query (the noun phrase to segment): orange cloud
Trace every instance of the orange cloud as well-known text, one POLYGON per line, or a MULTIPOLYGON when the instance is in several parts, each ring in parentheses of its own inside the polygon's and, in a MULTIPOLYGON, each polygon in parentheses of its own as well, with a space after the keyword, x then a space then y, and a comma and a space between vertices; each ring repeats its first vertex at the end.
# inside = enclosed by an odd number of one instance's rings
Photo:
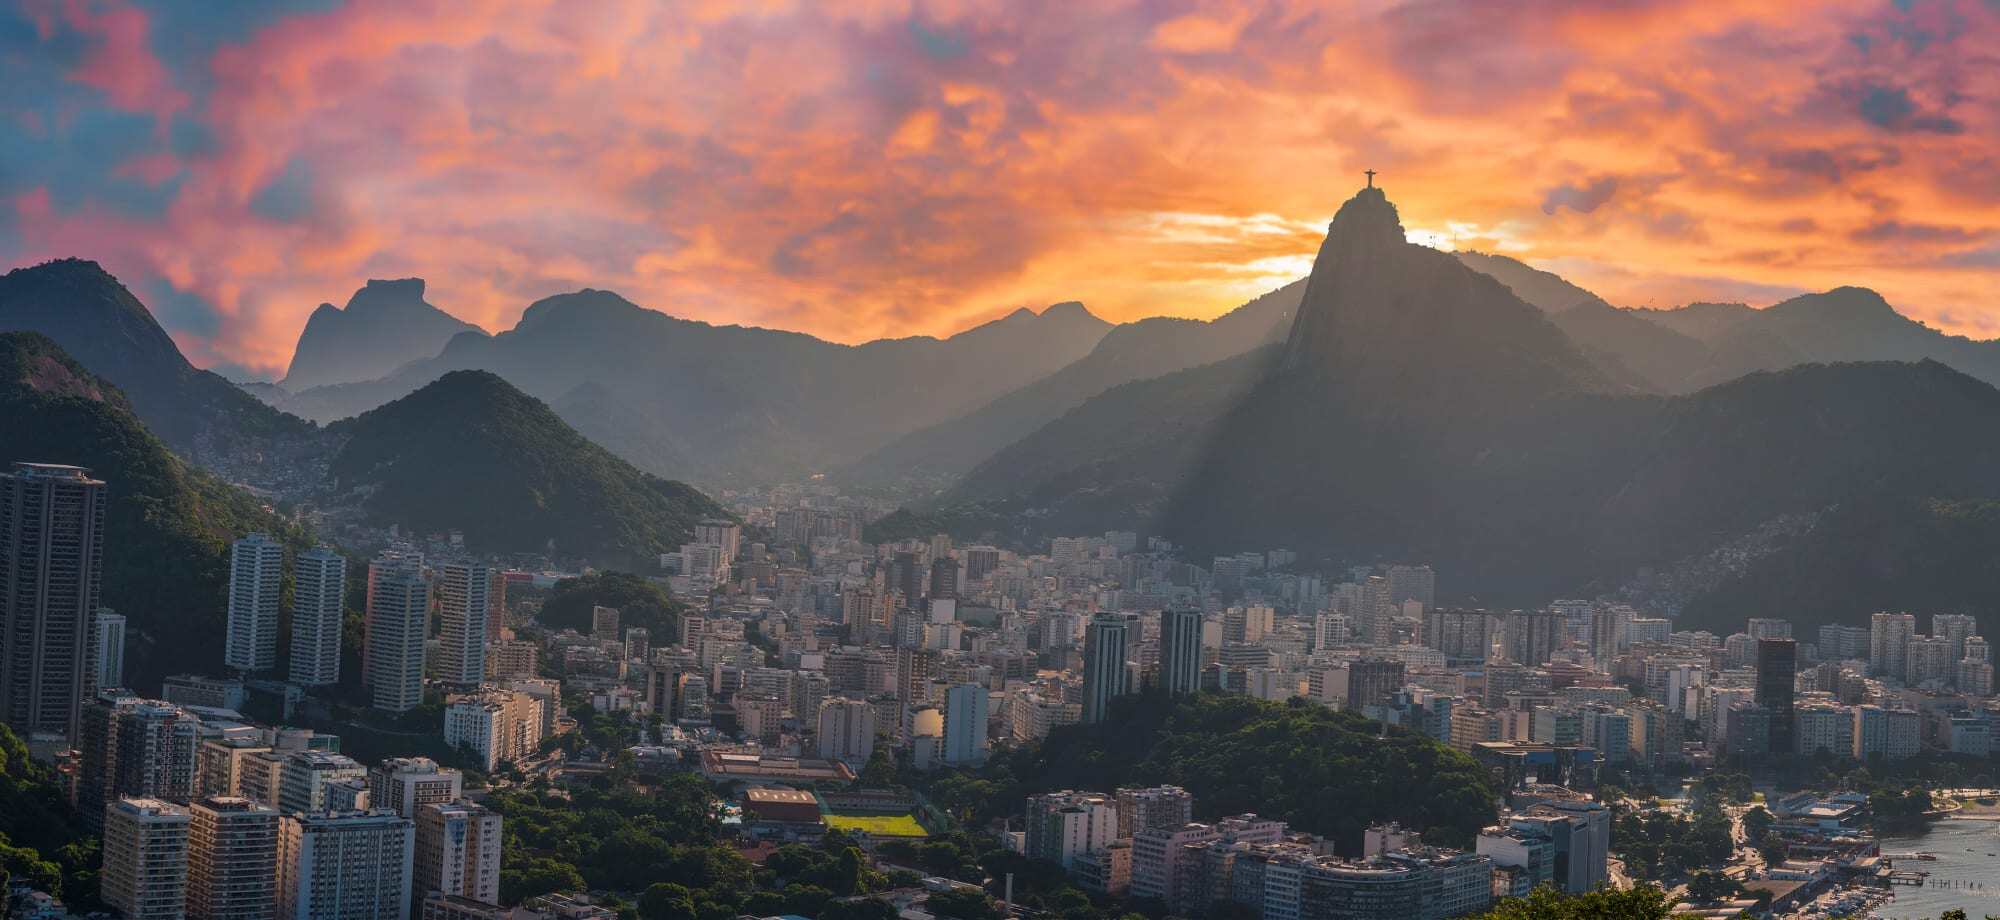
MULTIPOLYGON (((342 299, 368 277, 424 275, 434 302, 486 328, 507 328, 532 299, 588 284, 691 319, 784 326, 843 341, 955 330, 1020 306, 1080 298, 1105 317, 1212 316, 1302 270, 1329 215, 1373 167, 1424 242, 1492 247, 1562 271, 1621 304, 1775 296, 1851 283, 1876 287, 1907 313, 1970 335, 2000 332, 2000 10, 1976 1, 1913 4, 1644 1, 1617 4, 1273 3, 999 4, 521 4, 474 0, 446 5, 377 2, 281 19, 209 54, 193 97, 157 70, 84 68, 75 74, 130 108, 199 119, 212 140, 200 149, 131 159, 127 175, 173 191, 163 215, 141 218, 87 201, 17 227, 13 259, 92 255, 206 298, 222 321, 214 331, 176 331, 197 357, 278 372, 313 305, 342 299)), ((126 9, 90 20, 108 50, 148 29, 126 9)))

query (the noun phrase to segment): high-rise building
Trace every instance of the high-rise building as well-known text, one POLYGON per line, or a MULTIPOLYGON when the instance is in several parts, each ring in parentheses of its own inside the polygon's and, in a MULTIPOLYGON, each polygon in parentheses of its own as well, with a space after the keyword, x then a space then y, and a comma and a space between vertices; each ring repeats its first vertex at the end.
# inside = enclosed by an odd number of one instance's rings
POLYGON ((1127 646, 1129 634, 1128 619, 1117 615, 1103 614, 1093 618, 1087 629, 1084 656, 1082 719, 1085 724, 1095 724, 1105 720, 1112 700, 1127 694, 1127 646))
POLYGON ((1101 794, 1064 791, 1030 796, 1027 801, 1024 841, 1025 854, 1032 858, 1045 859, 1071 870, 1079 859, 1102 850, 1117 839, 1118 813, 1115 800, 1101 794))
POLYGON ((385 760, 368 771, 369 799, 371 808, 391 810, 404 817, 414 819, 422 806, 456 801, 461 796, 463 776, 460 770, 440 767, 436 762, 424 757, 408 757, 385 760))
POLYGON ((443 733, 447 745, 467 748, 480 758, 485 771, 492 772, 503 765, 517 763, 534 753, 542 740, 543 702, 527 694, 508 690, 486 689, 475 693, 452 696, 445 710, 443 733))
POLYGON ((816 742, 820 758, 845 762, 851 765, 866 764, 873 753, 877 727, 874 707, 864 700, 838 697, 823 700, 818 710, 816 742))
POLYGON ((1387 578, 1380 576, 1370 576, 1361 584, 1360 609, 1353 614, 1353 623, 1357 628, 1357 637, 1368 644, 1385 646, 1394 644, 1394 611, 1396 607, 1390 600, 1392 587, 1387 578))
POLYGON ((1388 592, 1387 603, 1393 607, 1399 607, 1406 601, 1415 600, 1427 610, 1435 605, 1435 572, 1430 565, 1395 565, 1389 567, 1387 574, 1388 592))
POLYGON ((263 533, 252 533, 232 543, 224 661, 228 667, 245 672, 267 671, 276 667, 284 554, 283 546, 263 533))
POLYGON ((1953 662, 1961 660, 1965 657, 1965 646, 1967 639, 1977 635, 1979 630, 1976 616, 1965 614, 1934 614, 1932 618, 1931 634, 1933 638, 1945 640, 1950 643, 1949 659, 1953 662))
POLYGON ((1173 829, 1183 827, 1192 821, 1193 796, 1183 788, 1176 786, 1118 788, 1115 792, 1118 815, 1117 837, 1129 838, 1146 829, 1173 829))
POLYGON ((415 837, 413 821, 380 809, 360 812, 291 815, 281 818, 278 876, 278 920, 409 920, 411 912, 412 870, 415 837))
POLYGON ((484 666, 490 608, 490 593, 493 571, 490 567, 470 562, 451 562, 441 566, 438 571, 439 618, 441 643, 438 676, 444 682, 465 687, 476 687, 485 680, 484 666))
POLYGON ((1514 663, 1532 667, 1547 664, 1560 641, 1563 624, 1558 614, 1551 610, 1512 610, 1505 617, 1505 637, 1507 658, 1514 663))
POLYGON ((389 550, 372 560, 369 567, 364 652, 364 680, 371 693, 374 707, 394 712, 405 712, 421 704, 430 588, 424 578, 422 556, 413 552, 389 550))
POLYGON ((929 574, 929 597, 950 599, 959 597, 959 565, 957 560, 946 556, 933 559, 929 574))
POLYGON ((1747 620, 1745 632, 1754 639, 1794 639, 1792 624, 1787 620, 1776 618, 1753 617, 1747 620))
POLYGON ((416 817, 412 894, 417 898, 412 907, 420 906, 425 895, 440 893, 498 905, 501 856, 502 816, 478 804, 462 801, 421 806, 416 817))
POLYGON ((986 687, 973 683, 960 683, 947 690, 944 724, 945 737, 943 759, 948 766, 977 765, 985 762, 989 747, 990 694, 986 687))
POLYGON ((106 484, 79 467, 15 462, 12 472, 0 476, 0 718, 23 739, 34 733, 56 733, 74 744, 83 703, 95 692, 92 632, 100 598, 106 484))
MULTIPOLYGON (((621 612, 616 608, 600 606, 592 606, 592 637, 604 640, 615 640, 620 636, 621 612)), ((693 645, 684 638, 684 644, 693 645)))
POLYGON ((1908 642, 1915 635, 1916 617, 1907 613, 1878 612, 1871 617, 1869 664, 1871 673, 1900 680, 1906 676, 1908 642))
POLYGON ((1770 750, 1774 752, 1791 752, 1795 750, 1795 692, 1797 669, 1797 646, 1794 640, 1787 638, 1766 638, 1757 640, 1755 703, 1770 714, 1770 750))
POLYGON ((143 699, 115 689, 102 692, 84 708, 78 729, 78 771, 76 783, 76 805, 87 824, 103 819, 107 804, 122 798, 156 799, 185 804, 193 794, 200 722, 177 706, 161 701, 143 699))
POLYGON ((93 638, 95 669, 93 686, 103 688, 123 686, 124 651, 126 638, 126 618, 106 608, 100 608, 95 618, 93 638))
POLYGON ((1955 676, 1955 666, 1957 659, 1953 657, 1953 644, 1950 639, 1942 637, 1921 637, 1913 636, 1907 642, 1904 681, 1908 686, 1915 687, 1931 684, 1941 686, 1950 684, 1955 676))
POLYGON ((1871 630, 1863 627, 1832 625, 1822 625, 1818 631, 1818 651, 1821 660, 1833 662, 1864 658, 1870 656, 1871 630))
POLYGON ((1196 693, 1200 688, 1203 652, 1201 640, 1202 636, 1203 616, 1199 607, 1177 606, 1162 612, 1159 676, 1160 688, 1169 695, 1182 695, 1196 693))
POLYGON ((299 554, 295 562, 289 678, 291 682, 310 687, 333 685, 339 681, 342 633, 345 605, 347 567, 345 558, 326 545, 299 554))
POLYGON ((1486 662, 1492 643, 1492 618, 1485 609, 1426 608, 1423 644, 1444 654, 1448 666, 1473 666, 1486 662))
POLYGON ((1359 713, 1370 706, 1387 704, 1406 683, 1405 666, 1403 661, 1374 658, 1363 658, 1346 663, 1344 671, 1346 682, 1343 709, 1359 713))
POLYGON ((276 811, 239 797, 214 796, 196 799, 189 807, 190 821, 187 854, 187 914, 190 920, 275 920, 277 903, 274 881, 277 871, 279 817, 276 811))
POLYGON ((104 825, 100 887, 101 899, 127 920, 182 920, 186 915, 190 818, 186 807, 151 798, 120 798, 105 805, 100 819, 104 825))
POLYGON ((365 780, 368 771, 360 763, 344 755, 320 750, 288 751, 280 770, 278 807, 283 813, 319 812, 327 809, 326 785, 332 782, 353 779, 365 780))
POLYGON ((694 528, 693 543, 713 545, 720 549, 722 558, 721 565, 725 567, 732 565, 741 550, 741 527, 738 523, 725 519, 712 519, 699 522, 694 528))
POLYGON ((488 644, 502 641, 505 637, 507 606, 507 589, 508 581, 505 570, 493 566, 489 571, 487 634, 488 644))

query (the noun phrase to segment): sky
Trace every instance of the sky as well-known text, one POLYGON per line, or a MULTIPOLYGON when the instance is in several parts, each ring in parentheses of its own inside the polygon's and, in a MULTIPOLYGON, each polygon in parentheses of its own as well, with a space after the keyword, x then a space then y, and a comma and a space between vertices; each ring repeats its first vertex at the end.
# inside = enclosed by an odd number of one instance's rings
POLYGON ((508 329, 535 298, 595 286, 680 317, 799 330, 837 341, 952 332, 1020 308, 1076 299, 1111 321, 1161 314, 1208 318, 1305 273, 1329 218, 1374 168, 1416 242, 1501 252, 1559 272, 1624 307, 1735 299, 1758 305, 1847 283, 1879 289, 1901 312, 1956 334, 2000 338, 2000 0, 1467 2, 1209 3, 1197 0, 724 2, 0 0, 0 268, 71 256, 99 260, 139 295, 195 363, 240 376, 280 377, 311 309, 345 299, 368 278, 423 276, 431 303, 491 330, 508 329))

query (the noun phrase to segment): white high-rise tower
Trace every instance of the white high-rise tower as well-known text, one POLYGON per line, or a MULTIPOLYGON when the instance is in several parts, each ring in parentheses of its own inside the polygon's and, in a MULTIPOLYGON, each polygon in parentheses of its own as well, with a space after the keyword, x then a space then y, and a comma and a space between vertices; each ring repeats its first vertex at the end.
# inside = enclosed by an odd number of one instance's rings
POLYGON ((438 677, 448 683, 475 687, 485 679, 484 666, 489 617, 498 615, 489 609, 493 571, 490 567, 468 562, 451 562, 440 567, 438 574, 439 609, 441 642, 438 677))
POLYGON ((252 533, 232 544, 225 653, 225 665, 236 670, 250 672, 270 670, 276 666, 284 553, 283 546, 262 533, 252 533))
POLYGON ((290 652, 290 681, 306 686, 325 686, 338 682, 346 584, 346 559, 329 547, 321 546, 297 556, 294 570, 295 583, 290 652))
POLYGON ((421 554, 389 549, 370 562, 364 652, 364 680, 372 694, 374 707, 394 712, 406 712, 422 703, 422 683, 429 597, 429 587, 423 576, 421 554))

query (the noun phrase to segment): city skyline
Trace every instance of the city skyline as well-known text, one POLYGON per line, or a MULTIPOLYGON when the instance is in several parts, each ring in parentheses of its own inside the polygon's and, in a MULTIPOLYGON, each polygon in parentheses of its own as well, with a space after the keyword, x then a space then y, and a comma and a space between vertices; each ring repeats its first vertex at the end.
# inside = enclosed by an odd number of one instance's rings
POLYGON ((1398 194, 1417 242, 1501 251, 1561 273, 1623 306, 1672 306, 1692 300, 1774 301, 1795 293, 1860 283, 1937 328, 1986 339, 2000 330, 1991 302, 2000 211, 1992 68, 1968 66, 2000 27, 1990 3, 1642 4, 1617 9, 1542 7, 1511 11, 1368 4, 1337 10, 1153 2, 1099 10, 1063 6, 1024 16, 978 7, 704 9, 686 16, 607 4, 586 17, 549 8, 504 17, 358 3, 331 10, 266 7, 221 29, 186 6, 116 2, 95 7, 31 4, 0 15, 21 39, 0 52, 0 67, 24 91, 4 104, 14 131, 0 217, 0 265, 21 266, 64 255, 96 259, 129 281, 199 366, 277 377, 309 312, 377 277, 426 276, 445 310, 496 331, 538 297, 592 285, 676 316, 804 331, 837 341, 956 331, 1018 309, 1077 299, 1112 321, 1154 315, 1211 316, 1303 274, 1315 238, 1365 168, 1398 194))

